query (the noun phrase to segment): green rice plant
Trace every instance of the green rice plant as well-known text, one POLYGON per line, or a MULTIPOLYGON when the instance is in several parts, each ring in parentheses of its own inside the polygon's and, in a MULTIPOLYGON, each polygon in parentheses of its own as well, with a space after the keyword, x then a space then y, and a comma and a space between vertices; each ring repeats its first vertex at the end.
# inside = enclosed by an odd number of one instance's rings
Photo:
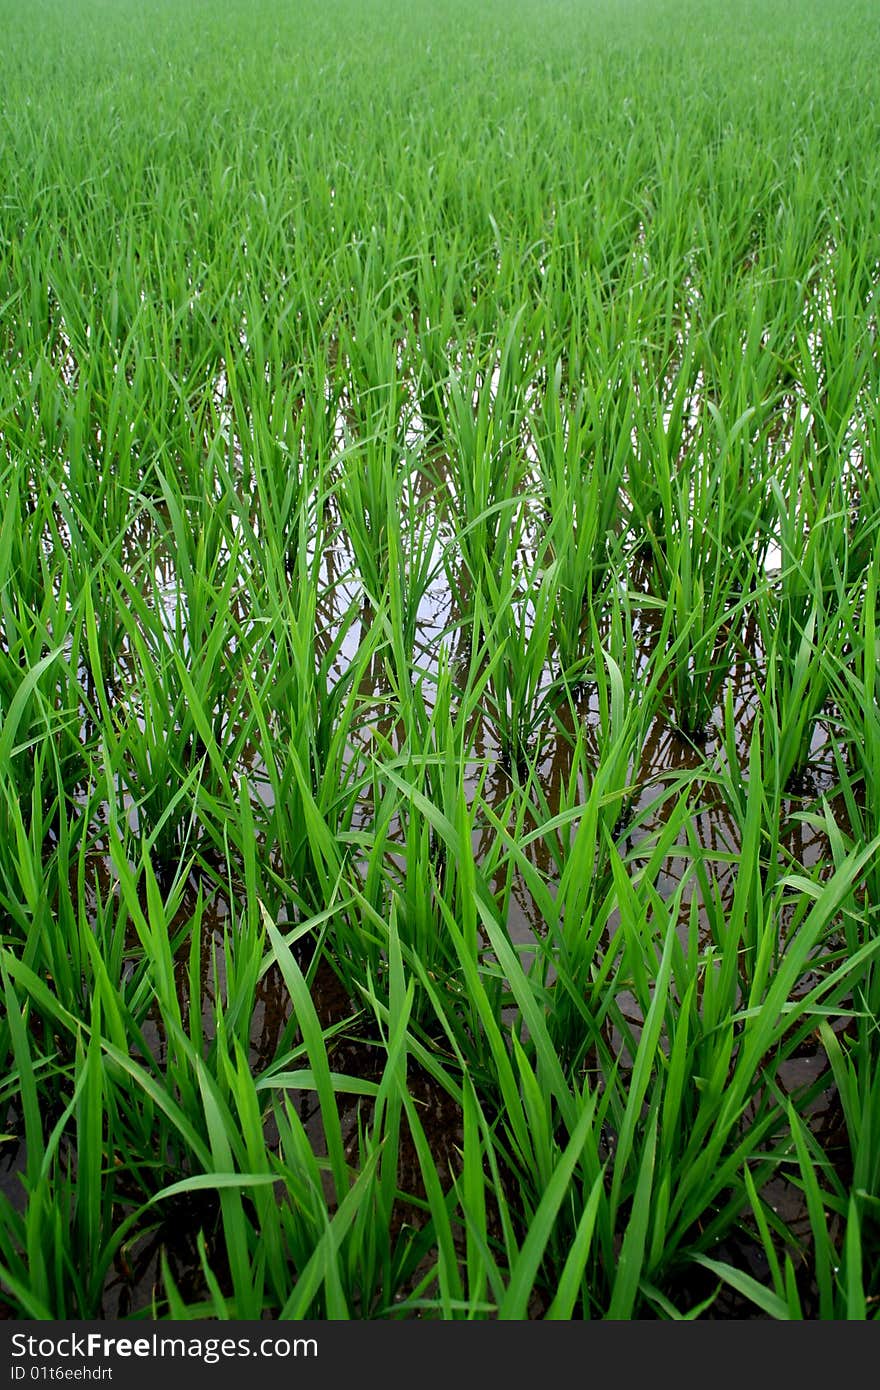
MULTIPOLYGON (((399 749, 375 731, 370 792, 372 815, 365 827, 347 838, 360 853, 361 867, 345 879, 357 907, 350 917, 338 914, 329 946, 334 964, 352 998, 359 998, 367 988, 374 998, 388 981, 389 925, 393 916, 395 937, 409 967, 426 970, 437 988, 461 994, 459 958, 445 928, 448 917, 464 925, 472 953, 478 953, 478 933, 474 897, 478 893, 504 921, 509 907, 510 883, 504 881, 502 841, 478 860, 474 849, 487 816, 485 787, 492 764, 473 753, 474 715, 482 700, 483 685, 469 687, 464 701, 457 705, 450 664, 441 656, 435 684, 421 676, 404 708, 399 749)), ((414 1024, 428 1026, 433 1014, 420 985, 410 1006, 414 1024)), ((522 814, 523 804, 513 786, 495 813, 506 819, 522 814)))
POLYGON ((639 543, 661 554, 664 540, 675 526, 675 500, 672 489, 680 468, 690 452, 699 369, 694 350, 689 348, 674 369, 668 364, 662 364, 659 379, 654 378, 645 364, 638 364, 632 426, 635 443, 628 459, 626 494, 631 511, 630 527, 639 543))
MULTIPOLYGON (((646 1148, 631 1149, 637 1114, 651 1075, 651 1062, 658 1039, 662 1004, 645 1005, 657 1022, 634 1050, 643 1056, 640 1087, 627 1099, 626 1090, 611 1103, 622 1108, 616 1116, 622 1134, 630 1135, 617 1160, 617 1185, 603 1196, 597 1147, 604 1126, 609 1124, 610 1089, 596 1112, 588 1106, 589 1122, 567 1088, 563 1061, 552 1041, 557 1003, 554 990, 548 990, 533 973, 527 976, 498 924, 490 904, 478 895, 476 907, 498 963, 481 980, 479 964, 472 959, 450 913, 447 926, 459 949, 467 988, 465 998, 478 1008, 486 1038, 477 1053, 470 1033, 461 1033, 455 1016, 461 1011, 454 998, 446 998, 419 969, 423 985, 432 994, 446 1033, 472 1078, 483 1088, 491 1076, 500 1090, 497 1104, 504 1119, 501 1129, 487 1123, 483 1144, 494 1175, 491 1199, 505 1203, 507 1189, 499 1173, 513 1168, 517 1175, 517 1209, 502 1215, 508 1261, 514 1268, 521 1258, 517 1292, 509 1288, 505 1303, 512 1316, 523 1316, 527 1301, 538 1294, 534 1284, 540 1259, 531 1252, 542 1251, 549 1233, 544 1213, 550 1202, 542 1204, 530 1193, 554 1191, 554 1202, 560 1198, 551 1176, 556 1162, 550 1138, 556 1130, 548 1112, 558 1104, 560 1116, 571 1122, 580 1113, 583 1137, 592 1134, 584 1159, 590 1174, 588 1191, 592 1192, 589 1221, 566 1201, 552 1248, 568 1252, 566 1288, 562 1305, 574 1303, 578 1288, 582 1316, 596 1307, 606 1307, 612 1316, 624 1316, 635 1307, 640 1287, 648 1278, 648 1251, 663 1251, 665 1226, 660 1225, 649 1242, 651 1180, 656 1132, 648 1131, 646 1148), (605 1214, 600 1226, 609 1247, 613 1244, 617 1204, 626 1197, 619 1216, 625 1221, 631 1193, 634 1199, 625 1240, 626 1258, 618 1267, 611 1287, 595 1273, 581 1281, 577 1259, 585 1247, 585 1232, 599 1220, 597 1210, 605 1214), (530 1041, 520 1044, 515 1031, 506 1045, 507 1030, 492 998, 499 966, 530 1041), (534 1201, 534 1228, 528 1217, 521 1228, 524 1194, 534 1201), (577 1256, 571 1250, 570 1221, 578 1224, 577 1256), (521 1257, 517 1256, 519 1230, 529 1234, 521 1257), (623 1181, 631 1159, 634 1165, 633 1188, 623 1181)), ((477 1212, 468 1211, 470 1228, 485 1229, 487 1196, 471 1178, 469 1201, 477 1202, 477 1212)), ((480 1297, 487 1286, 504 1289, 504 1271, 497 1258, 484 1274, 470 1257, 478 1270, 480 1297)), ((623 985, 612 972, 602 983, 609 992, 623 985)), ((607 1271, 616 1267, 598 1249, 590 1268, 597 1270, 596 1260, 601 1258, 607 1271)), ((664 972, 667 983, 673 957, 668 943, 664 972)), ((671 1132, 680 1138, 679 1117, 673 1112, 671 1132)), ((459 1297, 455 1283, 444 1297, 459 1297)), ((654 858, 655 871, 663 856, 662 848, 654 858)), ((448 1255, 443 1265, 449 1279, 450 1261, 448 1255)), ((612 1078, 618 1068, 609 1057, 612 1078)), ((664 1219, 666 1208, 661 1207, 658 1221, 664 1219)))
POLYGON ((345 475, 337 496, 345 535, 355 559, 354 577, 363 585, 367 600, 377 613, 385 606, 389 654, 389 679, 402 699, 402 677, 413 666, 420 640, 422 606, 443 565, 443 554, 440 543, 441 514, 431 498, 421 495, 421 474, 408 460, 395 464, 386 454, 378 458, 367 445, 367 459, 361 467, 356 452, 348 456, 345 475))
POLYGON ((343 613, 337 629, 325 635, 317 613, 318 588, 317 565, 301 546, 297 554, 296 583, 282 593, 269 591, 264 619, 264 666, 242 674, 264 789, 254 807, 258 832, 265 836, 273 882, 299 910, 316 911, 334 902, 349 852, 346 845, 363 777, 353 749, 373 711, 361 704, 361 683, 385 637, 381 619, 361 632, 352 657, 339 671, 336 663, 357 630, 362 615, 353 607, 343 613))
MULTIPOLYGON (((3 1193, 0 1226, 0 1274, 23 1316, 46 1319, 56 1315, 88 1316, 99 1303, 104 1271, 102 1229, 110 1214, 111 1192, 102 1181, 104 1160, 101 1138, 102 1088, 99 1006, 92 1008, 92 1024, 98 1024, 87 1050, 79 1043, 70 1094, 65 1096, 60 1116, 47 1134, 37 1086, 38 1074, 45 1083, 47 1061, 51 1067, 51 1057, 33 1055, 26 1024, 4 966, 2 973, 28 1156, 23 1180, 28 1200, 22 1216, 3 1193), (70 1124, 76 1131, 75 1164, 64 1131, 70 1124)), ((61 1072, 61 1085, 69 1079, 61 1072)))
POLYGON ((747 549, 761 569, 775 511, 769 481, 778 469, 780 451, 794 407, 795 378, 789 360, 792 340, 802 313, 802 285, 785 277, 780 266, 761 262, 759 248, 754 248, 758 258, 751 273, 741 279, 728 305, 721 307, 724 296, 723 270, 717 284, 714 272, 720 268, 720 258, 713 261, 713 297, 720 310, 713 320, 708 305, 700 301, 700 333, 694 348, 699 366, 700 395, 720 413, 722 420, 714 419, 716 448, 727 477, 726 536, 733 550, 747 549))
POLYGON ((582 387, 573 401, 565 398, 562 389, 562 360, 555 366, 536 436, 540 475, 549 515, 549 542, 558 573, 554 639, 561 671, 575 680, 584 657, 585 613, 615 538, 621 511, 620 491, 628 445, 626 433, 627 401, 614 396, 612 408, 605 405, 601 391, 582 387))
POLYGON ((392 926, 385 1065, 378 1085, 350 1080, 331 1071, 325 1041, 309 997, 306 983, 280 933, 266 921, 272 949, 293 998, 302 1036, 302 1055, 309 1067, 293 1072, 284 1058, 257 1084, 271 1091, 308 1087, 317 1093, 327 1154, 325 1163, 318 1161, 294 1108, 288 1103, 281 1126, 281 1150, 297 1184, 297 1199, 282 1210, 282 1227, 298 1259, 299 1272, 279 1316, 301 1316, 316 1310, 329 1318, 388 1314, 401 1286, 413 1278, 418 1267, 422 1244, 404 1229, 396 1241, 391 1238, 392 1212, 400 1191, 398 1167, 402 1109, 407 1099, 408 1014, 412 1003, 412 983, 405 982, 392 926), (337 1096, 351 1085, 353 1093, 372 1098, 372 1127, 359 1129, 358 1173, 353 1185, 349 1180, 337 1096), (336 1195, 329 1214, 320 1169, 328 1169, 336 1195))
MULTIPOLYGON (((742 1009, 734 1013, 730 1009, 729 994, 736 971, 722 958, 720 971, 712 972, 712 994, 704 997, 703 1007, 708 1020, 710 1009, 726 1019, 727 1055, 717 1081, 724 1094, 717 1116, 696 1122, 687 1142, 687 1164, 680 1192, 669 1213, 680 1231, 688 1216, 692 1195, 698 1184, 709 1179, 710 1166, 717 1161, 731 1124, 737 1121, 748 1090, 755 1090, 758 1065, 772 1041, 776 1067, 795 1050, 803 1036, 813 1028, 817 1007, 824 1012, 841 1006, 877 948, 871 940, 852 956, 829 949, 838 914, 845 906, 851 912, 853 886, 877 851, 874 842, 847 856, 826 883, 800 875, 789 875, 779 882, 782 889, 790 887, 797 895, 781 942, 777 917, 764 906, 764 919, 758 927, 756 961, 742 1009), (815 984, 796 994, 796 983, 816 969, 825 944, 827 961, 815 984), (733 1057, 733 1019, 742 1016, 742 1034, 733 1057)), ((709 1186, 717 1190, 714 1177, 709 1186)))
POLYGON ((488 573, 477 585, 474 597, 474 622, 478 644, 472 648, 470 681, 485 662, 485 710, 498 742, 502 763, 520 773, 525 769, 535 737, 552 706, 558 685, 552 678, 550 668, 555 610, 558 602, 559 568, 543 548, 520 571, 520 556, 508 546, 498 579, 488 573))
POLYGON ((0 649, 0 755, 11 770, 20 793, 22 810, 29 808, 35 793, 40 797, 43 811, 51 818, 53 802, 71 795, 88 774, 88 762, 83 746, 85 720, 81 682, 83 663, 84 634, 72 570, 64 557, 48 489, 41 490, 32 509, 19 490, 30 485, 19 471, 7 475, 8 500, 0 530, 0 606, 4 636, 0 649), (57 770, 57 780, 47 776, 44 786, 36 775, 35 755, 42 747, 45 764, 57 770), (51 537, 53 561, 46 552, 47 534, 51 537))
POLYGON ((388 583, 390 563, 391 527, 396 529, 402 501, 399 456, 392 437, 382 431, 344 449, 342 464, 343 471, 337 493, 341 521, 355 559, 356 571, 371 602, 377 604, 388 583))
POLYGON ((738 434, 746 427, 749 411, 728 432, 716 407, 708 405, 718 445, 703 432, 682 461, 663 481, 665 496, 662 534, 653 541, 656 590, 672 610, 670 637, 670 690, 677 723, 687 735, 704 735, 714 713, 736 651, 745 597, 753 577, 753 556, 741 546, 744 532, 751 545, 753 518, 749 512, 744 523, 739 510, 742 504, 738 475, 730 473, 727 462, 738 434))
MULTIPOLYGON (((246 539, 255 578, 272 561, 288 573, 296 572, 296 549, 302 538, 302 519, 307 516, 316 547, 323 532, 327 490, 325 479, 334 445, 336 425, 333 379, 325 354, 316 354, 316 358, 298 369, 290 380, 281 363, 272 363, 272 392, 263 380, 255 381, 253 367, 229 359, 226 383, 236 451, 242 455, 229 466, 217 467, 231 515, 236 516, 239 531, 246 539), (255 403, 266 392, 259 409, 255 403), (245 490, 246 479, 254 495, 245 490)), ((221 439, 231 430, 220 421, 218 434, 221 439)))
MULTIPOLYGON (((847 821, 856 843, 871 839, 880 827, 880 710, 877 699, 879 650, 877 643, 877 574, 875 561, 867 572, 864 588, 858 582, 838 596, 840 617, 845 636, 842 653, 825 653, 823 675, 828 682, 835 715, 832 726, 836 735, 832 745, 841 794, 845 804, 847 821)), ((870 902, 876 902, 880 879, 875 865, 869 872, 867 882, 870 902)))
MULTIPOLYGON (((670 931, 654 1007, 649 1009, 642 1040, 634 1047, 636 1062, 629 1094, 616 1080, 616 1065, 606 1072, 609 1090, 587 1082, 571 1091, 547 1031, 545 991, 524 973, 510 946, 483 915, 499 963, 486 979, 500 967, 529 1034, 527 1044, 503 1030, 480 977, 470 966, 468 996, 479 1009, 487 1036, 483 1045, 498 1096, 487 1113, 484 1098, 487 1081, 470 1045, 465 1053, 450 1003, 435 994, 435 1002, 453 1047, 481 1095, 479 1100, 465 1089, 465 1146, 462 1178, 455 1184, 469 1235, 465 1258, 468 1283, 463 1286, 451 1252, 451 1230, 435 1273, 440 1296, 427 1302, 448 1317, 457 1306, 463 1315, 491 1290, 502 1317, 522 1318, 537 1304, 548 1317, 605 1315, 624 1318, 650 1299, 669 1309, 651 1278, 663 1279, 669 1178, 655 1190, 655 1162, 661 1081, 654 1070, 671 962, 670 931), (603 1156, 612 1115, 621 1143, 610 1174, 603 1156), (647 1127, 637 1122, 650 1085, 654 1087, 647 1127), (489 1236, 488 1213, 497 1209, 498 1233, 489 1236), (560 1149, 559 1124, 568 1128, 572 1140, 560 1149), (623 1235, 618 1259, 613 1252, 623 1235)), ((677 1110, 666 1102, 670 1139, 681 1135, 677 1110)), ((681 1061, 675 1065, 680 1095, 681 1061)))
MULTIPOLYGON (((511 1054, 506 1043, 492 973, 484 980, 466 933, 461 932, 450 912, 445 923, 459 955, 466 987, 465 1001, 482 1025, 481 1058, 466 1058, 460 1047, 468 1034, 458 1031, 456 1000, 440 993, 416 957, 412 961, 463 1068, 468 1065, 482 1093, 487 1066, 502 1105, 502 1132, 496 1135, 472 1084, 465 1087, 465 1152, 463 1156, 463 1212, 470 1233, 464 1260, 467 1284, 463 1286, 454 1234, 442 1188, 411 1099, 404 1098, 410 1128, 414 1130, 420 1164, 437 1231, 437 1261, 424 1282, 438 1281, 438 1296, 425 1301, 416 1297, 408 1306, 436 1308, 440 1316, 473 1316, 491 1290, 502 1301, 504 1284, 486 1241, 486 1199, 498 1204, 508 1254, 517 1249, 517 1216, 506 1212, 505 1188, 500 1180, 499 1163, 522 1165, 521 1172, 536 1175, 529 1182, 530 1201, 536 1177, 547 1178, 560 1159, 550 1115, 558 1102, 562 1118, 573 1126, 580 1120, 553 1187, 553 1194, 540 1211, 541 1236, 536 1233, 520 1264, 519 1288, 511 1290, 508 1302, 511 1312, 527 1302, 555 1212, 561 1202, 568 1211, 564 1187, 595 1118, 591 1104, 581 1113, 548 1049, 546 1053, 547 1073, 540 1064, 535 1071, 521 1047, 511 1054), (484 1161, 493 1179, 490 1198, 487 1194, 484 1161)), ((505 940, 490 903, 477 894, 477 912, 501 967, 515 988, 530 989, 505 940)), ((539 1013, 532 1011, 528 1018, 543 1039, 544 1027, 539 1013)), ((417 1050, 413 1053, 436 1073, 439 1063, 417 1050)), ((556 1239, 566 1239, 561 1228, 556 1239)), ((384 1011, 378 999, 380 1018, 384 1011)))
MULTIPOLYGON (((877 518, 871 511, 872 474, 864 455, 874 409, 875 353, 871 326, 876 318, 877 290, 860 249, 845 242, 833 246, 823 264, 817 268, 803 322, 797 333, 796 371, 809 409, 809 429, 816 456, 813 470, 817 478, 830 481, 834 490, 839 476, 845 494, 851 493, 860 514, 859 544, 847 548, 847 578, 853 582, 869 563, 873 551, 869 537, 877 518), (854 458, 857 450, 863 455, 858 465, 854 458)), ((839 496, 832 489, 830 506, 840 506, 839 496)))
POLYGON ((164 608, 165 596, 159 590, 151 605, 126 575, 118 576, 128 603, 119 613, 126 630, 128 652, 121 662, 128 686, 125 699, 111 707, 102 668, 94 614, 88 607, 86 619, 91 667, 112 775, 129 791, 141 831, 154 837, 158 859, 169 867, 191 834, 192 808, 180 800, 181 789, 198 779, 200 806, 206 817, 222 819, 233 796, 227 768, 235 765, 237 751, 247 742, 247 730, 235 726, 243 691, 233 687, 229 645, 237 628, 228 606, 236 571, 231 565, 219 591, 206 584, 201 609, 185 606, 179 589, 175 595, 173 616, 164 608))
MULTIPOLYGON (((94 904, 85 902, 85 867, 91 850, 90 819, 104 803, 103 786, 99 784, 83 795, 82 804, 73 811, 61 795, 54 816, 44 817, 38 796, 34 795, 30 807, 18 796, 14 785, 5 777, 0 780, 4 819, 9 832, 0 855, 0 919, 3 943, 12 950, 35 972, 52 980, 56 998, 75 1015, 87 1006, 93 975, 90 954, 97 937, 108 950, 100 895, 94 904)), ((57 779, 57 771, 39 750, 34 759, 38 780, 43 785, 57 779)))
POLYGON ((417 497, 416 473, 408 478, 401 509, 389 521, 390 554, 388 597, 389 651, 393 669, 388 676, 399 695, 403 685, 401 674, 412 667, 411 684, 415 681, 419 660, 427 648, 431 661, 434 644, 424 640, 425 614, 436 591, 435 587, 442 569, 442 554, 440 542, 441 517, 431 502, 417 497))
POLYGON ((518 496, 525 473, 521 436, 526 416, 527 363, 523 363, 527 343, 537 326, 525 323, 524 307, 511 320, 498 350, 493 343, 466 348, 464 360, 450 377, 447 413, 444 426, 447 483, 460 553, 472 586, 489 575, 498 580, 507 555, 518 533, 518 496))
MULTIPOLYGON (((843 1246, 849 1267, 844 1285, 848 1304, 865 1306, 876 1299, 877 1210, 876 1203, 878 1156, 877 1125, 878 1092, 876 1079, 877 1029, 873 1002, 876 995, 876 964, 872 963, 870 977, 858 994, 857 1033, 852 1042, 843 1042, 827 1023, 822 1025, 822 1040, 831 1065, 845 1121, 852 1165, 852 1179, 848 1194, 848 1226, 843 1246)), ((841 1202, 847 1195, 846 1188, 838 1181, 841 1202)))
MULTIPOLYGON (((535 829, 510 841, 502 824, 497 825, 536 905, 544 933, 540 945, 540 975, 547 987, 555 976, 550 1032, 560 1056, 573 1062, 584 1055, 595 1039, 594 1008, 602 1015, 601 999, 614 997, 598 960, 617 908, 613 860, 646 857, 648 881, 658 874, 692 812, 686 779, 682 791, 662 785, 655 791, 643 784, 642 757, 648 732, 662 698, 663 662, 635 675, 644 692, 642 703, 628 699, 633 672, 625 673, 629 651, 622 618, 628 610, 618 601, 613 607, 609 646, 624 663, 624 672, 609 651, 601 651, 602 661, 596 671, 599 718, 597 756, 585 726, 577 728, 567 776, 551 799, 535 775, 527 787, 535 829), (654 844, 641 828, 662 814, 662 827, 654 844), (540 871, 531 856, 540 845, 550 870, 540 871)), ((599 649, 599 637, 594 622, 594 646, 599 649)))
POLYGON ((461 231, 456 227, 453 231, 451 244, 444 245, 440 257, 425 244, 415 252, 415 301, 413 313, 414 377, 421 418, 429 438, 439 441, 449 405, 448 386, 455 359, 456 330, 466 313, 462 283, 463 255, 459 245, 461 231))
POLYGON ((816 726, 829 692, 827 665, 842 648, 843 630, 836 600, 847 568, 846 511, 838 478, 820 473, 816 464, 805 455, 801 472, 792 475, 788 500, 776 480, 771 483, 777 506, 781 561, 778 578, 756 607, 767 664, 762 699, 766 727, 775 730, 782 786, 805 771, 816 726))
MULTIPOLYGON (((849 485, 851 504, 851 530, 849 548, 851 575, 867 574, 873 561, 877 526, 880 521, 880 497, 877 490, 878 413, 870 404, 865 409, 862 441, 857 460, 852 464, 849 485)), ((877 397, 873 388, 870 393, 871 401, 877 397)))
MULTIPOLYGON (((866 1205, 858 1200, 863 1192, 847 1195, 803 1119, 789 1101, 788 1113, 796 1156, 798 1185, 802 1186, 809 1215, 811 1248, 808 1269, 814 1273, 816 1290, 808 1288, 806 1298, 817 1305, 815 1317, 825 1320, 864 1320, 877 1315, 868 1311, 876 1296, 871 1269, 866 1283, 863 1239, 866 1205), (843 1229, 836 1242, 829 1231, 829 1216, 836 1217, 843 1229), (832 1194, 822 1188, 821 1178, 831 1179, 832 1194)), ((744 1271, 729 1264, 704 1257, 700 1261, 739 1294, 771 1317, 782 1320, 801 1320, 808 1316, 795 1265, 789 1248, 780 1259, 780 1243, 794 1244, 794 1238, 775 1221, 755 1188, 755 1184, 746 1169, 748 1195, 773 1283, 771 1290, 744 1271)), ((836 1037, 826 1024, 822 1024, 823 1036, 836 1037)))
MULTIPOLYGON (((29 1035, 52 1029, 55 1062, 53 1094, 42 1088, 45 1115, 28 1100, 25 1115, 25 1141, 34 1162, 26 1180, 32 1195, 24 1220, 4 1221, 4 1246, 11 1284, 24 1310, 39 1302, 45 1310, 38 1317, 62 1313, 88 1318, 100 1312, 108 1271, 134 1220, 119 1213, 127 1198, 116 1186, 127 1166, 122 1157, 132 1143, 134 1162, 125 1175, 127 1185, 169 1160, 163 1149, 165 1133, 153 1134, 154 1115, 149 1107, 129 1109, 129 1100, 115 1091, 122 1071, 104 1056, 104 1039, 112 1040, 127 1061, 130 1052, 153 1058, 140 1025, 154 996, 142 971, 127 989, 122 983, 122 955, 116 951, 117 983, 111 984, 114 950, 103 955, 84 912, 80 915, 81 941, 69 934, 92 985, 90 1004, 84 1003, 79 979, 73 989, 62 971, 56 980, 45 967, 53 957, 29 951, 21 959, 6 950, 4 964, 27 1006, 13 1027, 13 1049, 22 1078, 31 1071, 29 1035), (135 1123, 127 1138, 118 1122, 120 1113, 135 1123), (35 1256, 35 1242, 45 1247, 45 1258, 35 1256), (154 1139, 160 1158, 151 1158, 154 1139)), ((156 970, 160 994, 172 999, 180 1017, 171 958, 180 936, 173 941, 168 928, 179 907, 179 896, 162 905, 148 862, 146 870, 147 912, 140 910, 134 875, 125 856, 117 857, 126 904, 134 909, 137 928, 156 970)), ((111 844, 119 844, 115 825, 111 844)))
MULTIPOLYGON (((107 974, 92 1009, 86 1054, 79 1048, 72 1097, 44 1149, 31 1056, 22 1020, 14 1026, 13 1046, 25 1101, 33 1196, 25 1225, 5 1204, 1 1244, 4 1281, 30 1317, 65 1311, 88 1317, 99 1311, 108 1265, 124 1239, 160 1214, 164 1203, 214 1192, 219 1200, 219 1232, 214 1220, 207 1231, 213 1255, 202 1244, 211 1311, 226 1318, 233 1307, 258 1316, 265 1310, 300 1309, 345 1315, 369 1297, 364 1258, 343 1247, 344 1267, 326 1261, 345 1233, 359 1246, 377 1230, 388 1230, 388 1216, 398 1194, 395 1150, 369 1143, 361 1152, 358 1178, 350 1190, 337 1097, 346 1091, 349 1080, 329 1070, 325 1039, 288 946, 270 923, 273 948, 268 961, 261 956, 262 922, 255 916, 258 932, 234 947, 248 962, 237 986, 227 943, 224 991, 216 997, 210 1047, 197 1008, 200 974, 198 918, 193 925, 189 962, 189 1023, 186 1029, 156 880, 146 864, 147 911, 129 897, 151 965, 167 1051, 162 1065, 145 1049, 139 1058, 117 1044, 118 1030, 132 1027, 131 1016, 111 991, 107 974), (259 975, 278 958, 295 1000, 302 1043, 279 1056, 263 1076, 254 1078, 235 1023, 239 988, 247 1024, 259 975), (293 1090, 317 1091, 337 1198, 329 1209, 319 1162, 295 1108, 282 1100, 293 1090), (102 1180, 110 1146, 136 1160, 131 1171, 149 1194, 118 1226, 114 1217, 114 1187, 102 1180), (69 1121, 76 1123, 78 1163, 64 1171, 59 1144, 69 1121), (277 1159, 266 1147, 267 1103, 279 1128, 280 1146, 277 1159), (381 1194, 387 1218, 374 1225, 375 1199, 381 1194), (361 1203, 371 1213, 368 1226, 353 1220, 361 1203), (110 1011, 102 1024, 101 999, 110 1011), (220 1258, 220 1277, 210 1266, 220 1258), (60 1220, 67 1209, 71 1226, 60 1220)), ((351 1079, 353 1094, 375 1098, 376 1124, 383 1136, 396 1131, 394 1096, 406 1025, 406 1002, 394 992, 395 1034, 385 1080, 380 1086, 351 1079)), ((397 1286, 381 1280, 409 1278, 420 1256, 404 1237, 397 1252, 380 1253, 376 1269, 379 1305, 392 1302, 397 1286)), ((75 1023, 30 973, 15 966, 17 980, 62 1028, 75 1023)))

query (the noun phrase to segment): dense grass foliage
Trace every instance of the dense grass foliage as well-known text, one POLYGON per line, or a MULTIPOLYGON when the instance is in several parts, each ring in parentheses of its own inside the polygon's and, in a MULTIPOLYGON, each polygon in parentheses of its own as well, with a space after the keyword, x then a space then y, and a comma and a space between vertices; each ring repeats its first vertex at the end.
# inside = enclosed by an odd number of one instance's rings
POLYGON ((0 1294, 13 1317, 463 1318, 875 1317, 880 1307, 880 723, 877 616, 880 539, 880 32, 871 0, 485 0, 142 0, 0 0, 0 986, 0 1294))

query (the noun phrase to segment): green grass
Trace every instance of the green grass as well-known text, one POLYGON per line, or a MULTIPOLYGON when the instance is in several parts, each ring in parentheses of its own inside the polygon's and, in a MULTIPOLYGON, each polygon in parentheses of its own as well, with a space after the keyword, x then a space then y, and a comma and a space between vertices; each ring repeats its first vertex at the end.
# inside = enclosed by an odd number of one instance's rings
POLYGON ((730 1317, 875 1319, 880 1307, 880 936, 880 712, 878 690, 880 160, 874 127, 880 53, 869 1, 689 0, 335 3, 0 0, 0 987, 0 1298, 12 1317, 586 1319, 730 1317))

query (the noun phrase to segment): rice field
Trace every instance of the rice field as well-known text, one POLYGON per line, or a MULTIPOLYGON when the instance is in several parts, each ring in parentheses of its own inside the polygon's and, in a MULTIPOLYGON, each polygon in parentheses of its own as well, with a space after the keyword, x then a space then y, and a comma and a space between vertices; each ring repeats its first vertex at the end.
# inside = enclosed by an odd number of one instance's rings
POLYGON ((880 1314, 880 352, 880 24, 872 0, 484 0, 141 0, 0 0, 0 1188, 0 1305, 17 1319, 860 1319, 880 1314))

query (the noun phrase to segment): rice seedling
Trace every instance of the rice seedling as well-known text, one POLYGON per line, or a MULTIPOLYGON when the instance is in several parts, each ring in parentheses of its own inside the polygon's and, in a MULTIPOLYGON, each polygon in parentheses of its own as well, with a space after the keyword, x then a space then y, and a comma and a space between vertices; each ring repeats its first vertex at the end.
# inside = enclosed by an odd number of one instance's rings
POLYGON ((526 378, 521 359, 520 329, 522 310, 511 323, 499 351, 492 344, 465 350, 465 359, 450 380, 448 413, 445 425, 447 476, 451 508, 456 521, 457 548, 464 562, 469 583, 475 586, 484 576, 499 579, 508 552, 516 545, 523 521, 520 488, 526 472, 520 436, 526 413, 526 378))
POLYGON ((615 392, 612 404, 606 404, 603 393, 594 385, 580 389, 574 401, 565 400, 562 390, 562 360, 557 361, 543 405, 543 418, 536 434, 539 473, 549 516, 549 541, 557 572, 553 635, 560 672, 576 681, 584 658, 585 631, 592 594, 597 590, 615 538, 622 510, 620 492, 628 446, 625 429, 629 404, 615 392))
POLYGON ((814 462, 807 461, 802 472, 793 479, 787 505, 777 482, 772 483, 778 507, 781 566, 777 582, 757 605, 766 662, 763 702, 768 726, 772 725, 777 743, 782 785, 805 770, 817 722, 828 694, 827 663, 842 648, 843 632, 836 600, 847 568, 846 513, 839 480, 825 479, 814 462))

